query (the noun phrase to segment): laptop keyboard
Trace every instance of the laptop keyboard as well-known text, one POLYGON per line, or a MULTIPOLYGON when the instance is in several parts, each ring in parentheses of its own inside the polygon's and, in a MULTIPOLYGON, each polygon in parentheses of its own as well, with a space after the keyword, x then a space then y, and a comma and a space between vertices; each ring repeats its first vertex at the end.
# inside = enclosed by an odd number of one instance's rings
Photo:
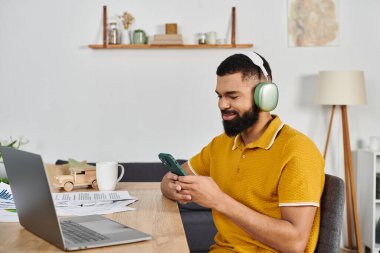
POLYGON ((65 239, 71 241, 69 242, 78 243, 95 242, 109 239, 109 238, 86 227, 81 225, 78 223, 68 220, 66 221, 62 221, 60 222, 62 231, 65 239))

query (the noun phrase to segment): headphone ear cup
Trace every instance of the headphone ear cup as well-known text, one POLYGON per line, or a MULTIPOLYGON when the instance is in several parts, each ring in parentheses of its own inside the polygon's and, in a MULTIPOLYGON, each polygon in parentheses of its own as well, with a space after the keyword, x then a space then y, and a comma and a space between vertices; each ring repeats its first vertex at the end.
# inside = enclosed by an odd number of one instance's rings
POLYGON ((274 83, 267 82, 263 82, 258 84, 255 88, 254 93, 254 102, 257 107, 262 111, 268 112, 274 110, 276 107, 278 103, 279 94, 278 93, 278 88, 276 84, 274 83))

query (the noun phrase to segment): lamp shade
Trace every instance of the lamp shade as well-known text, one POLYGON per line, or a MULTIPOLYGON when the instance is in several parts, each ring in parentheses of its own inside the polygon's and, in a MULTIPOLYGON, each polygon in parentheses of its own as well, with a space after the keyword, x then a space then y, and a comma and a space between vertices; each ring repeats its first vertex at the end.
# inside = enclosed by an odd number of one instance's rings
POLYGON ((344 105, 367 104, 366 95, 363 71, 322 71, 319 73, 316 97, 316 103, 324 105, 344 105))

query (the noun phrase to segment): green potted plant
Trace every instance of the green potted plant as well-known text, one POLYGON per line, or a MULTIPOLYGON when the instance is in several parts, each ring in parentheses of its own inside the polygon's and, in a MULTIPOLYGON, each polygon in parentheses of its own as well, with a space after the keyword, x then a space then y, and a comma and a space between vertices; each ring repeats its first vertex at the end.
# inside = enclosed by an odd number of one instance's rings
MULTIPOLYGON (((14 141, 11 136, 9 140, 4 140, 0 141, 0 146, 4 146, 12 148, 19 149, 20 147, 29 143, 29 142, 30 141, 23 137, 20 137, 14 141)), ((9 184, 5 170, 4 164, 1 152, 0 153, 0 182, 3 182, 9 184)))

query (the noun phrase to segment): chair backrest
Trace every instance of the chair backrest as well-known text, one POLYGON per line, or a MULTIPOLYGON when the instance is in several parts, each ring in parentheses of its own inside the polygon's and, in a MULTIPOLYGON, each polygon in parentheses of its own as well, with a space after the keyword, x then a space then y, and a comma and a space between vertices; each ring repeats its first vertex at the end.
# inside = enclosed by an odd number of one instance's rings
MULTIPOLYGON (((128 163, 121 163, 125 168, 125 173, 120 182, 160 182, 165 174, 169 171, 161 162, 130 162, 128 163)), ((178 164, 182 164, 186 160, 177 160, 178 164)))
POLYGON ((344 204, 345 202, 345 191, 344 182, 341 178, 334 176, 326 174, 325 177, 325 184, 323 192, 321 199, 321 214, 320 231, 316 249, 314 253, 340 253, 340 244, 342 225, 344 204))

